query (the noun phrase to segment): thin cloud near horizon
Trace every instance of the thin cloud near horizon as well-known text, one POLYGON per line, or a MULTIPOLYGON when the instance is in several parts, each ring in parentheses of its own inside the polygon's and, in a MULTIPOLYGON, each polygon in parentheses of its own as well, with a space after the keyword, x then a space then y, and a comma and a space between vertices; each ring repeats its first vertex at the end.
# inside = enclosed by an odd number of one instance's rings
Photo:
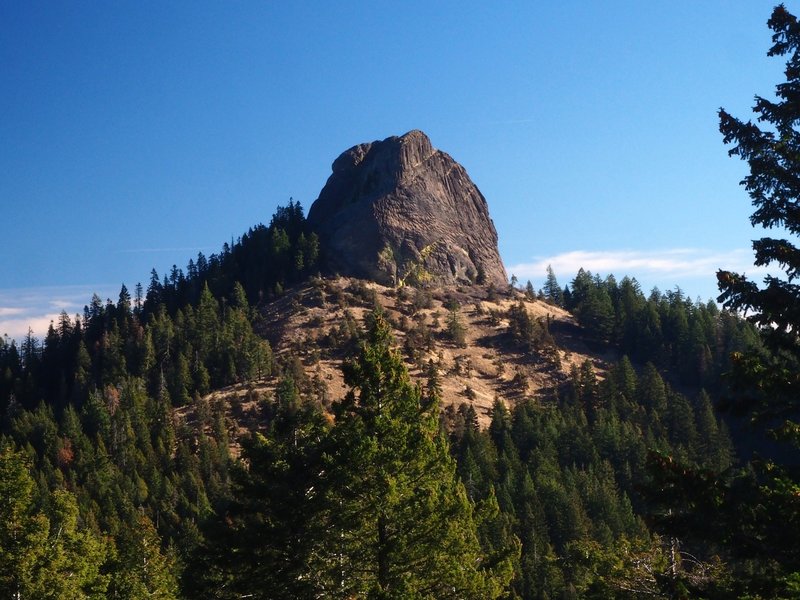
POLYGON ((43 339, 51 322, 56 322, 63 310, 72 318, 82 313, 84 307, 90 303, 94 293, 103 299, 117 297, 119 287, 107 284, 99 285, 80 285, 49 286, 9 289, 0 289, 0 337, 6 336, 19 342, 27 335, 29 328, 39 340, 43 339))
MULTIPOLYGON (((694 248, 675 248, 649 251, 621 250, 591 251, 577 250, 535 258, 530 261, 506 266, 507 272, 521 280, 543 281, 548 265, 552 267, 557 276, 565 282, 571 280, 580 268, 602 276, 613 274, 619 278, 626 276, 634 277, 641 282, 648 280, 682 280, 707 278, 712 281, 716 272, 720 268, 745 273, 753 278, 768 273, 767 269, 753 266, 752 250, 738 249, 725 252, 694 248)), ((71 317, 81 313, 95 293, 102 298, 116 298, 119 289, 118 285, 67 285, 0 290, 0 337, 6 335, 19 341, 27 335, 29 326, 39 340, 44 337, 51 321, 56 322, 63 310, 71 317)))
POLYGON ((626 250, 587 251, 579 250, 536 258, 530 262, 525 262, 506 266, 508 273, 522 279, 541 279, 545 277, 547 267, 551 266, 557 276, 572 277, 581 269, 605 276, 612 274, 619 277, 627 276, 638 278, 689 278, 714 277, 717 270, 722 269, 745 273, 750 276, 766 274, 769 270, 753 265, 752 251, 748 249, 737 249, 725 252, 694 248, 674 248, 670 249, 646 251, 626 250))

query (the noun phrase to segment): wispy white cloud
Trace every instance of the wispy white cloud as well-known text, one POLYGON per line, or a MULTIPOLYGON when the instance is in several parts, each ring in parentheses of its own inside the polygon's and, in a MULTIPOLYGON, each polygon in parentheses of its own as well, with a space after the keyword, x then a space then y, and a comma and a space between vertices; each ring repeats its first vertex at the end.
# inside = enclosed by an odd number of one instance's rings
POLYGON ((34 336, 41 341, 44 338, 51 323, 57 323, 60 313, 52 313, 41 315, 33 315, 20 318, 0 320, 0 336, 7 336, 11 339, 17 340, 18 343, 25 338, 30 328, 34 336))
POLYGON ((544 276, 548 265, 552 266, 555 273, 567 277, 572 277, 580 268, 602 275, 614 274, 619 277, 627 275, 638 278, 672 280, 691 279, 704 277, 713 278, 718 269, 723 269, 746 273, 750 277, 759 277, 767 273, 767 269, 753 266, 753 258, 752 251, 748 249, 737 249, 723 252, 698 248, 675 248, 649 251, 626 250, 592 251, 577 250, 553 255, 537 257, 530 261, 507 266, 508 273, 516 275, 520 279, 532 279, 541 280, 544 276))
POLYGON ((13 339, 20 340, 27 335, 29 327, 33 330, 35 336, 41 339, 46 333, 51 321, 57 321, 62 311, 73 317, 77 314, 81 314, 84 306, 88 304, 95 293, 102 298, 116 298, 118 286, 104 284, 90 285, 50 286, 30 288, 0 289, 0 336, 7 335, 13 339))

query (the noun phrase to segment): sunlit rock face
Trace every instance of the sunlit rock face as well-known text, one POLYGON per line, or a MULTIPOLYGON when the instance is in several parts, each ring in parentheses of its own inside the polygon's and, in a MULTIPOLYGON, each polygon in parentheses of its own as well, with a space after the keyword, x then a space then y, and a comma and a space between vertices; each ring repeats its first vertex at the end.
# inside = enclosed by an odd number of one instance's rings
POLYGON ((331 176, 310 209, 308 219, 320 238, 322 252, 328 268, 341 274, 369 279, 388 285, 430 282, 440 284, 494 283, 499 286, 507 283, 507 276, 497 248, 497 234, 489 214, 486 200, 463 168, 447 154, 432 147, 430 140, 423 132, 415 130, 398 137, 357 145, 342 153, 333 163, 331 176))

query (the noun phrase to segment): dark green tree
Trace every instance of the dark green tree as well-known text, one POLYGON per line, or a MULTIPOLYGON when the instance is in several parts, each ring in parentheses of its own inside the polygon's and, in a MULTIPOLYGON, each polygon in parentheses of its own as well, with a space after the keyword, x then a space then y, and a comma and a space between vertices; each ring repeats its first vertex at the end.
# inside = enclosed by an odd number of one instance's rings
POLYGON ((50 514, 36 507, 39 503, 35 483, 25 456, 4 441, 0 441, 0 591, 4 597, 19 599, 28 598, 104 598, 109 579, 99 571, 106 557, 105 544, 89 532, 78 528, 78 509, 74 496, 63 490, 45 494, 50 514))
POLYGON ((546 278, 543 288, 544 295, 548 302, 550 302, 558 306, 563 306, 564 302, 563 291, 559 285, 555 274, 551 266, 552 265, 547 265, 546 278))
POLYGON ((334 588, 328 592, 336 597, 405 598, 496 598, 502 594, 511 578, 510 557, 517 550, 511 547, 503 559, 493 547, 490 560, 484 555, 478 540, 477 516, 458 475, 445 438, 439 431, 438 402, 421 402, 421 389, 412 385, 400 355, 393 349, 389 326, 382 314, 377 314, 356 358, 345 366, 345 380, 352 390, 335 406, 336 424, 332 432, 328 476, 330 533, 324 549, 325 569, 334 588))
POLYGON ((6 598, 25 598, 37 582, 38 568, 46 556, 49 521, 46 516, 35 510, 35 487, 22 454, 13 450, 9 445, 4 444, 0 449, 0 531, 0 590, 6 598))
POLYGON ((118 542, 112 577, 108 597, 129 600, 137 600, 141 598, 153 598, 159 600, 172 600, 178 597, 178 585, 175 561, 169 554, 162 551, 160 538, 153 524, 147 516, 140 514, 134 517, 134 524, 124 529, 121 538, 118 542))
POLYGON ((607 287, 598 276, 594 276, 589 272, 580 269, 572 283, 572 292, 570 302, 567 308, 573 311, 581 324, 585 327, 590 335, 599 341, 608 339, 613 330, 614 322, 614 307, 607 287))
POLYGON ((466 328, 463 323, 459 314, 457 306, 453 306, 449 311, 446 322, 446 329, 449 337, 458 347, 466 347, 466 328))
MULTIPOLYGON (((800 425, 797 420, 800 395, 800 287, 795 281, 800 272, 800 252, 794 239, 800 234, 800 128, 800 22, 781 5, 774 9, 767 25, 773 32, 769 56, 786 56, 785 81, 776 86, 774 101, 757 95, 753 109, 757 120, 745 122, 720 109, 720 129, 730 154, 748 162, 749 173, 742 182, 756 208, 750 218, 752 225, 781 231, 786 237, 763 237, 753 242, 756 266, 778 266, 786 277, 767 276, 762 287, 744 275, 722 270, 717 273, 720 292, 719 300, 729 310, 747 314, 747 318, 759 327, 768 352, 758 350, 733 353, 728 403, 749 414, 757 429, 796 446, 800 445, 800 425)), ((660 498, 671 498, 661 515, 669 530, 718 544, 729 558, 734 575, 733 589, 727 597, 797 597, 800 580, 800 479, 786 461, 787 452, 772 459, 750 459, 746 470, 734 477, 716 476, 710 472, 693 471, 664 457, 653 457, 660 498)), ((711 429, 709 417, 704 416, 705 430, 711 429)))
MULTIPOLYGON (((762 288, 742 275, 720 270, 718 274, 721 300, 726 308, 747 313, 749 320, 759 326, 766 345, 774 352, 769 359, 751 353, 737 356, 738 373, 751 384, 745 395, 759 416, 781 421, 773 431, 776 436, 800 446, 800 426, 797 421, 800 395, 800 286, 795 281, 800 273, 800 250, 791 238, 800 235, 800 178, 800 127, 800 22, 780 4, 774 10, 767 24, 773 32, 773 44, 767 56, 786 56, 785 81, 775 86, 776 101, 757 96, 753 109, 759 124, 745 123, 720 109, 720 129, 726 144, 734 144, 728 153, 748 162, 750 171, 742 183, 750 196, 755 210, 750 219, 753 226, 783 230, 787 238, 764 237, 754 241, 755 265, 760 266, 778 266, 786 275, 785 279, 771 275, 766 277, 762 288)), ((800 561, 792 567, 800 569, 800 561)))
MULTIPOLYGON (((800 132, 796 126, 800 117, 800 23, 781 5, 776 7, 767 25, 774 31, 769 56, 788 56, 785 71, 786 81, 776 86, 777 102, 758 96, 753 110, 759 124, 744 122, 720 109, 720 129, 726 144, 734 144, 728 153, 748 162, 751 172, 741 181, 750 196, 755 210, 750 219, 752 225, 771 229, 776 227, 794 236, 800 235, 800 213, 797 205, 800 198, 800 132)), ((749 312, 751 321, 769 329, 768 337, 775 346, 798 352, 798 334, 797 325, 800 321, 800 286, 793 282, 800 273, 800 252, 795 243, 786 238, 764 237, 753 242, 756 266, 778 265, 787 275, 786 281, 772 275, 765 278, 765 287, 761 288, 744 276, 726 271, 719 271, 720 299, 728 308, 749 312)))
POLYGON ((233 500, 224 512, 223 519, 214 518, 206 528, 206 540, 195 554, 186 577, 186 588, 192 597, 287 599, 319 597, 327 582, 316 569, 319 565, 314 552, 326 534, 320 508, 322 485, 319 475, 322 470, 323 439, 328 425, 318 406, 302 402, 291 379, 284 379, 279 386, 276 411, 267 436, 256 434, 243 441, 243 461, 233 472, 233 500))

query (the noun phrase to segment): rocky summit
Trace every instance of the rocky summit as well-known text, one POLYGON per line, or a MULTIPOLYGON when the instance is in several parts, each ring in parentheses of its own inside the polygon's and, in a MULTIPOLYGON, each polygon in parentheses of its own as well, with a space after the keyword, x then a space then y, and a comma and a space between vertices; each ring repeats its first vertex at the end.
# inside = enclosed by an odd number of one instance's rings
POLYGON ((369 279, 385 285, 401 285, 405 283, 467 284, 471 283, 503 285, 507 284, 507 275, 498 252, 496 230, 489 216, 487 202, 461 165, 445 153, 432 147, 430 140, 422 131, 415 130, 398 137, 357 145, 342 153, 333 163, 331 176, 310 209, 308 217, 311 226, 319 236, 323 255, 330 270, 346 275, 369 279))

